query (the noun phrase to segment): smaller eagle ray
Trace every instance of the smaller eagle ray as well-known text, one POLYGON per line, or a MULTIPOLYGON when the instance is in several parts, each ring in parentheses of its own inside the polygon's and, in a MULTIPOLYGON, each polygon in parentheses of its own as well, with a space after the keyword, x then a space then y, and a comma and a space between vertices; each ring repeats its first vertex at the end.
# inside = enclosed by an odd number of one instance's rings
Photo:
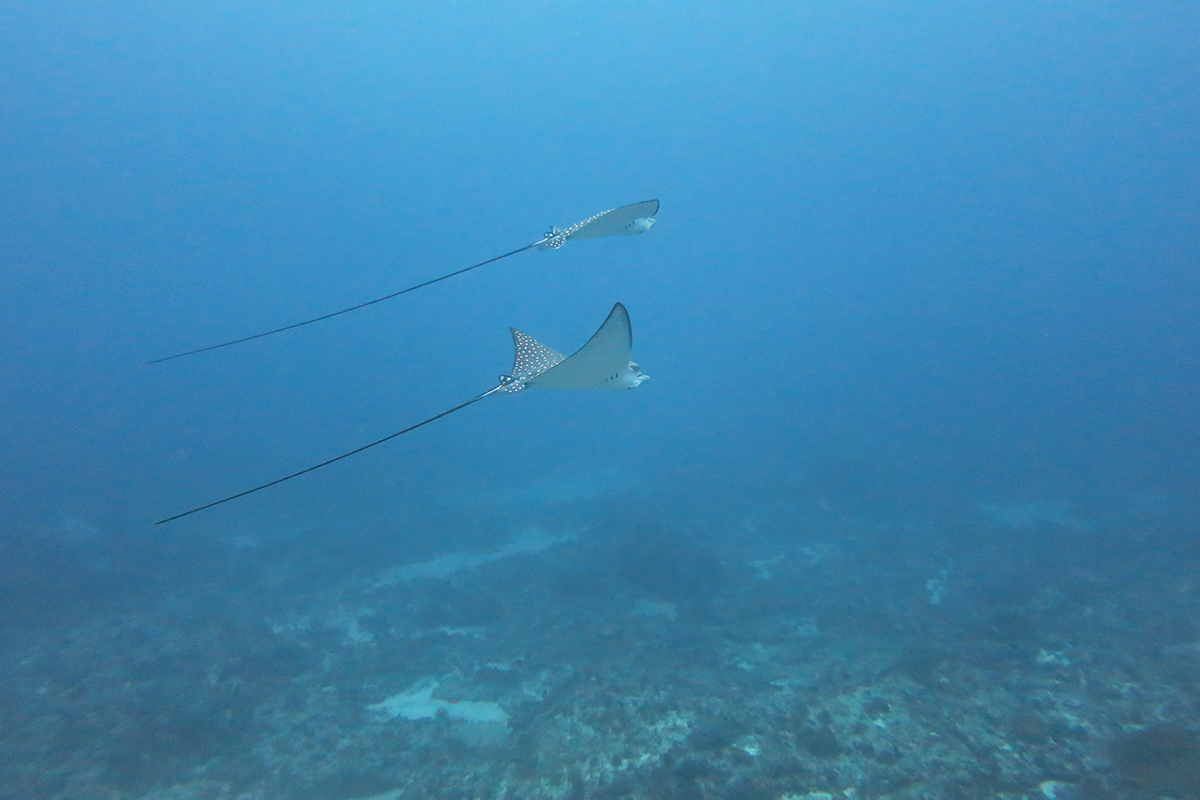
POLYGON ((251 335, 147 361, 143 365, 155 364, 218 349, 301 327, 364 308, 470 271, 536 247, 541 251, 560 248, 569 240, 639 235, 657 223, 653 216, 658 212, 660 202, 655 199, 626 205, 597 214, 566 229, 552 228, 539 240, 512 251, 381 297, 307 320, 251 335))
POLYGON ((618 301, 600 327, 584 346, 569 357, 547 347, 523 332, 510 327, 515 349, 512 374, 500 376, 497 386, 445 411, 380 439, 286 476, 158 521, 155 525, 167 523, 279 484, 337 462, 398 437, 471 405, 497 392, 516 393, 526 388, 622 390, 635 388, 649 379, 630 358, 632 351, 632 332, 630 318, 624 305, 618 301))

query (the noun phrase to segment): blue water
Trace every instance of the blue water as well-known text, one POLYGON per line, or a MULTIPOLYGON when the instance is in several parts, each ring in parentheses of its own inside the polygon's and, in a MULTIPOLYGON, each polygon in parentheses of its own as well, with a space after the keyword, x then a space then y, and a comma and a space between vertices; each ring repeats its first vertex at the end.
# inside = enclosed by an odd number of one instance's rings
MULTIPOLYGON (((856 788, 860 797, 1042 797, 1041 780, 1087 797, 1200 796, 1196 640, 1200 437, 1200 10, 1186 2, 840 3, 157 3, 99 0, 88 4, 0 4, 0 603, 5 659, 0 774, 12 797, 363 797, 408 788, 408 796, 767 797, 856 788), (887 757, 865 772, 866 740, 830 698, 847 697, 770 650, 778 619, 807 636, 860 687, 896 674, 912 686, 876 691, 885 706, 967 680, 976 712, 999 687, 993 642, 1018 642, 1010 676, 1061 668, 1061 686, 1089 684, 1087 736, 1059 736, 1046 708, 994 713, 1039 769, 972 788, 926 764, 889 779, 887 757), (160 527, 154 521, 274 479, 392 433, 489 390, 512 365, 511 325, 568 354, 588 340, 617 300, 631 311, 635 359, 653 380, 630 393, 526 391, 494 397, 314 474, 160 527), (658 197, 658 224, 646 234, 536 249, 352 314, 252 342, 151 366, 142 362, 324 314, 499 255, 611 207, 658 197), (684 733, 639 745, 596 718, 587 727, 613 749, 572 738, 520 704, 542 691, 562 698, 561 720, 615 704, 579 689, 595 663, 622 675, 641 664, 662 708, 631 727, 684 733), (362 710, 432 674, 497 690, 446 689, 449 700, 500 700, 515 732, 499 741, 380 722, 362 710), (389 570, 459 553, 497 553, 533 528, 555 543, 386 590, 370 588, 389 570), (756 727, 729 721, 795 685, 806 686, 808 717, 756 727), (457 633, 432 644, 421 631, 479 625, 483 642, 529 637, 485 657, 457 633), (356 743, 323 766, 278 742, 301 737, 356 743), (832 762, 827 770, 755 767, 785 751, 832 762), (936 672, 967 639, 987 652, 952 676, 936 672), (489 658, 525 675, 511 685, 478 677, 489 658), (701 652, 715 659, 704 679, 672 681, 701 652), (1138 772, 1144 749, 1184 755, 1138 772), (377 762, 391 748, 417 755, 389 772, 377 762), (1031 752, 1070 739, 1055 768, 1031 752), (121 760, 156 741, 172 741, 169 754, 121 760), (557 740, 564 751, 512 769, 557 740)), ((976 750, 1005 751, 981 731, 976 750)))

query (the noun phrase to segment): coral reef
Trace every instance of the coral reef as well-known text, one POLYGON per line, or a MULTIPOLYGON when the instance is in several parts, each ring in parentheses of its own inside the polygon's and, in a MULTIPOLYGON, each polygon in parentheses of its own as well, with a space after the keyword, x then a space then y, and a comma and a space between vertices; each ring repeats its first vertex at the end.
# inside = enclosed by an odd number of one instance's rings
POLYGON ((0 798, 66 800, 343 800, 395 798, 842 798, 902 800, 1200 798, 1200 741, 1193 729, 1200 664, 1194 620, 1200 601, 1193 557, 1164 557, 1117 533, 1085 551, 1041 540, 1026 559, 1004 532, 980 528, 970 540, 907 532, 903 550, 888 527, 832 520, 749 541, 640 530, 539 537, 537 547, 489 543, 480 554, 432 551, 408 563, 356 554, 343 568, 312 569, 317 544, 238 552, 235 570, 221 552, 198 553, 157 601, 148 595, 5 628, 0 673, 0 798), (935 603, 925 586, 930 575, 943 575, 935 603))

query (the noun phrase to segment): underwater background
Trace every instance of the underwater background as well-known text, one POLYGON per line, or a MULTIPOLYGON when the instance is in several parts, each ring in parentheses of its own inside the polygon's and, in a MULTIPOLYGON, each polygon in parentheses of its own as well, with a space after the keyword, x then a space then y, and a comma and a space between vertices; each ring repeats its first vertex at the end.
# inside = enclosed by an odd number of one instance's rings
POLYGON ((1189 2, 516 2, 8 2, 0 11, 0 798, 108 799, 607 798, 1200 798, 1200 8, 1189 2), (511 325, 568 354, 584 344, 618 300, 632 315, 635 360, 652 379, 636 391, 503 393, 341 463, 163 526, 154 522, 323 461, 468 401, 512 369, 511 325), (390 301, 283 334, 159 364, 143 362, 343 309, 515 249, 608 208, 659 198, 658 224, 644 234, 531 250, 390 301))

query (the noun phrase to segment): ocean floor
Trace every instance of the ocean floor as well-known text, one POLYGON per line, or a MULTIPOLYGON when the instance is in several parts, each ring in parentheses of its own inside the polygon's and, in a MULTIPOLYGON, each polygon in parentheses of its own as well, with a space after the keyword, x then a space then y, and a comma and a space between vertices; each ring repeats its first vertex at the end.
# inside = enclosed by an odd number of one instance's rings
POLYGON ((698 798, 761 799, 1200 798, 1200 548, 1195 519, 1180 514, 1118 525, 1084 524, 1083 517, 1046 504, 1026 509, 989 507, 972 520, 904 523, 775 518, 733 531, 519 527, 475 549, 371 552, 366 534, 342 561, 317 533, 279 541, 221 543, 149 584, 131 588, 122 576, 144 573, 146 556, 120 551, 81 560, 63 543, 57 582, 7 564, 0 678, 0 797, 66 800, 355 800, 359 798, 698 798))

